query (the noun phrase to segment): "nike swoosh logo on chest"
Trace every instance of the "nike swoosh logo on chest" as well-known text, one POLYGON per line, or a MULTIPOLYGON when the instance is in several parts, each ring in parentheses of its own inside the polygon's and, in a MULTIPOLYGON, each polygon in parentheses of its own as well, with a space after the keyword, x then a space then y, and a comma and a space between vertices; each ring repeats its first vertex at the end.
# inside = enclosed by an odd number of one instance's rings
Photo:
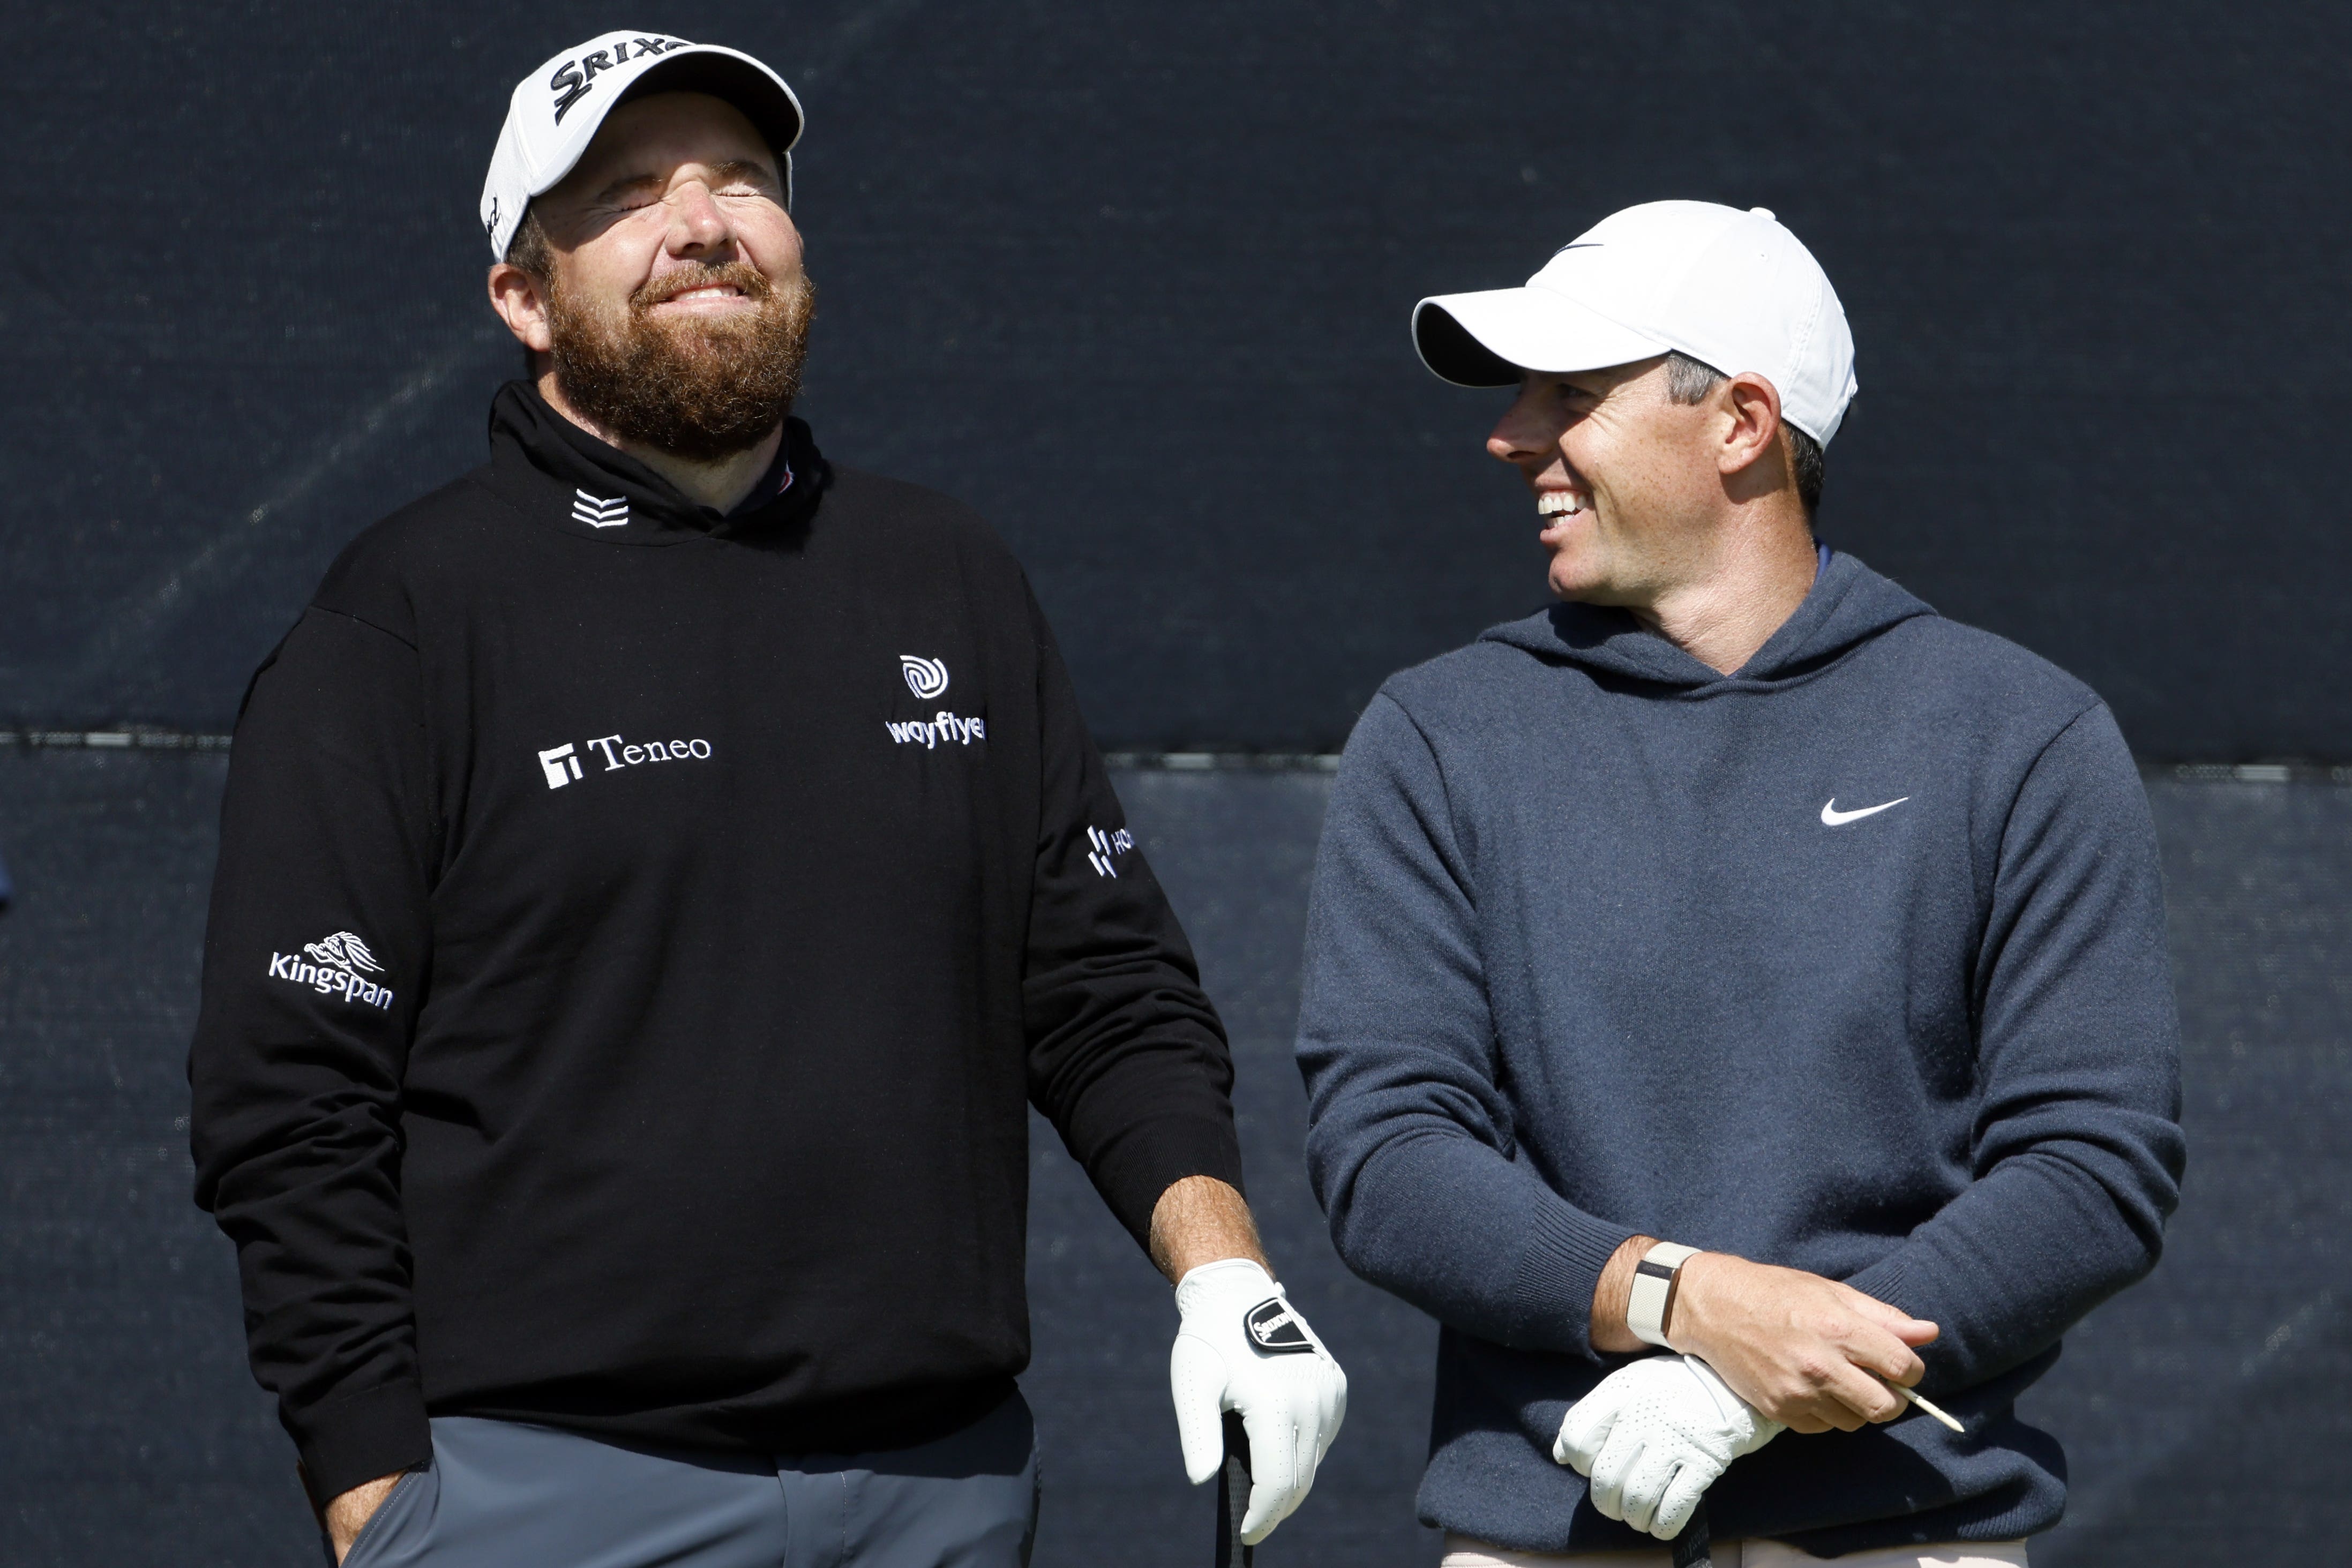
POLYGON ((1822 809, 1820 820, 1823 825, 1830 827, 1841 826, 1886 810, 1907 800, 1909 797, 1903 797, 1872 807, 1843 811, 1836 810, 1833 796, 1822 809))

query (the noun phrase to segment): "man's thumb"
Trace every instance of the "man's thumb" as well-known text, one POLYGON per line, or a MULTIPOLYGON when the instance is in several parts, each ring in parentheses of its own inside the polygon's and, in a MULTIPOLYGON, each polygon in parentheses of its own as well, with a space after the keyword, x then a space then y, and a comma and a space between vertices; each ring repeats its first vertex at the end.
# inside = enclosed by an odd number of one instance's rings
POLYGON ((1223 1458, 1223 1406, 1228 1375, 1222 1357, 1202 1341, 1181 1333, 1173 1343, 1171 1359, 1171 1389, 1184 1464, 1189 1480, 1196 1487, 1217 1475, 1223 1458))
POLYGON ((1569 1408, 1556 1439, 1552 1456, 1557 1463, 1574 1469, 1579 1474, 1589 1476, 1601 1448, 1613 1428, 1615 1410, 1605 1401, 1589 1396, 1569 1408))

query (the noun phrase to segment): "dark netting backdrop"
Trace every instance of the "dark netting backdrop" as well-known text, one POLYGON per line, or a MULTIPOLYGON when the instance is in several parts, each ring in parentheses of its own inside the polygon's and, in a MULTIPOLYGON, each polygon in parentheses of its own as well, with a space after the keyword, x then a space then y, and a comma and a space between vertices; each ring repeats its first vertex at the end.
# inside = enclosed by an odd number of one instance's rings
MULTIPOLYGON (((1525 492, 1480 446, 1503 398, 1439 385, 1418 366, 1404 325, 1420 295, 1515 283, 1607 211, 1664 195, 1772 207, 1822 259, 1853 320, 1863 392, 1831 452, 1822 532, 1953 615, 2015 637, 2097 685, 2151 769, 2186 1024, 2192 1166, 2169 1257, 2151 1282, 2094 1316, 2029 1407, 2069 1443, 2074 1510, 2037 1564, 2319 1560, 2352 1538, 2352 1163, 2340 1115, 2352 1090, 2352 556, 2318 385, 2352 342, 2341 296, 2352 236, 2352 7, 2084 0, 2066 5, 1449 4, 695 3, 608 15, 573 5, 20 3, 12 7, 0 254, 0 852, 16 897, 0 921, 0 1563, 291 1566, 317 1561, 285 1443, 245 1370, 229 1248, 189 1203, 183 1070, 226 733, 248 674, 357 528, 479 460, 488 399, 518 354, 484 304, 476 196, 513 78, 578 36, 641 22, 761 54, 806 103, 796 208, 823 296, 804 412, 833 458, 926 482, 976 504, 1028 563, 1105 747, 1130 753, 1328 753, 1384 674, 1536 606, 1543 585, 1525 492)), ((1266 1563, 1433 1564, 1411 1498, 1425 1438, 1430 1326, 1339 1269, 1299 1173, 1300 1092, 1287 1057, 1305 883, 1328 779, 1314 771, 1134 767, 1120 780, 1235 1031, 1252 1191, 1294 1288, 1356 1380, 1349 1424, 1315 1498, 1266 1549, 1266 1563)), ((1208 1544, 1207 1498, 1182 1486, 1165 1387, 1167 1292, 1044 1133, 1031 1241, 1048 1494, 1041 1563, 1191 1563, 1208 1544)))

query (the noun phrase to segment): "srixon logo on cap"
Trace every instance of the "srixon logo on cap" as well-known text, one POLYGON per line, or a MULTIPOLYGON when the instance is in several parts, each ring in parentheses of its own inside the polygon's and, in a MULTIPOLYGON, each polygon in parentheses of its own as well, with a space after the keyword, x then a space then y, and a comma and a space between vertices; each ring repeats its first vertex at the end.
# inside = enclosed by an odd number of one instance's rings
POLYGON ((620 41, 608 49, 596 49, 577 59, 564 61, 549 79, 550 90, 562 94, 554 107, 554 120, 559 125, 572 106, 593 89, 594 77, 601 71, 613 69, 628 61, 687 47, 687 40, 656 37, 620 41))
POLYGON ((1281 1297, 1266 1299, 1245 1314, 1245 1322, 1253 1345, 1263 1354, 1311 1353, 1314 1347, 1300 1322, 1281 1297))

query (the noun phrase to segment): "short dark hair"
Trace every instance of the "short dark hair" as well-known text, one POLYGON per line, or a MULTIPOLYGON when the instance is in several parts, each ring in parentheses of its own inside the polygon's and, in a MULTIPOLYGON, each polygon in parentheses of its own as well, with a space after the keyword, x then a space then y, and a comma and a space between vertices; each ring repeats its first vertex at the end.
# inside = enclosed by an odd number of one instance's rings
MULTIPOLYGON (((1818 508, 1825 473, 1825 455, 1820 442, 1784 419, 1782 423, 1788 441, 1792 475, 1801 504, 1810 518, 1818 508)), ((1693 406, 1702 402, 1727 379, 1722 372, 1700 361, 1678 351, 1669 352, 1666 362, 1668 396, 1675 403, 1693 406)))
POLYGON ((505 260, 542 282, 549 275, 551 264, 548 237, 533 205, 526 207, 508 246, 505 260))

